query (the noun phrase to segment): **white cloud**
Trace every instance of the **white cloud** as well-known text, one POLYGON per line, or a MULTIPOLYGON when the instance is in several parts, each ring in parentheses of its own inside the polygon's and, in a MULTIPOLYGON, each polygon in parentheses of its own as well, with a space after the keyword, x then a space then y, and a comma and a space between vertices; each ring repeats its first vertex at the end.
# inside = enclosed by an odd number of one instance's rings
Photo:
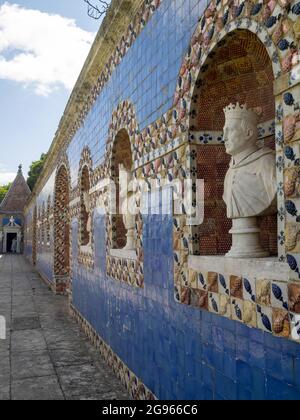
POLYGON ((0 172, 0 186, 8 184, 10 182, 14 181, 15 177, 16 177, 16 173, 10 172, 0 172))
POLYGON ((17 174, 15 173, 17 172, 10 172, 5 164, 0 163, 0 186, 3 185, 5 185, 14 180, 17 174))
POLYGON ((96 34, 85 31, 78 27, 74 20, 57 15, 45 13, 37 10, 27 9, 15 4, 6 2, 0 8, 0 79, 12 80, 20 83, 27 87, 33 87, 37 95, 47 96, 52 92, 62 86, 69 90, 73 88, 96 34))

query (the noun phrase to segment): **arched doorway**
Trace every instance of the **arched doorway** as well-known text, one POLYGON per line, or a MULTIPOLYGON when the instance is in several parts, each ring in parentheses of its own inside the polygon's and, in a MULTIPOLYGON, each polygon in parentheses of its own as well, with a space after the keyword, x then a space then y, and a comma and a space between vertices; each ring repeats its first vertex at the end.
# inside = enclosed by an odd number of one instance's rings
MULTIPOLYGON (((205 197, 205 214, 204 223, 199 226, 199 255, 225 255, 231 247, 231 238, 230 231, 232 222, 226 217, 226 207, 223 199, 224 179, 229 166, 230 158, 226 153, 222 138, 225 119, 223 109, 231 103, 247 104, 249 108, 260 108, 262 113, 259 123, 259 142, 275 150, 275 134, 274 130, 275 108, 275 101, 273 91, 274 74, 271 61, 264 45, 255 34, 245 29, 237 29, 226 36, 209 54, 199 74, 193 95, 193 103, 191 108, 190 129, 192 135, 197 144, 197 175, 199 179, 204 179, 205 197)), ((277 214, 259 217, 262 246, 272 255, 277 255, 277 214)))
POLYGON ((58 170, 56 178, 55 188, 54 211, 54 268, 55 288, 56 294, 66 294, 68 291, 70 280, 70 227, 69 204, 70 199, 69 196, 70 193, 69 188, 69 179, 68 172, 65 165, 62 165, 58 170))

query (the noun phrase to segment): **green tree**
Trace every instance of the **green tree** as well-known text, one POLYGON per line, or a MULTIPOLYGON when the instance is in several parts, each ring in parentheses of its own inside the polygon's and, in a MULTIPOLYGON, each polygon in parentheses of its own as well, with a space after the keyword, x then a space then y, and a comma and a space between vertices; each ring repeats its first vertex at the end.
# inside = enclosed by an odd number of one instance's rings
POLYGON ((1 186, 0 187, 0 204, 1 204, 11 185, 11 183, 9 183, 9 184, 1 186))
POLYGON ((40 175, 43 169, 44 163, 47 156, 47 154, 42 154, 39 160, 32 162, 28 174, 27 183, 29 186, 32 191, 34 187, 38 178, 40 175))

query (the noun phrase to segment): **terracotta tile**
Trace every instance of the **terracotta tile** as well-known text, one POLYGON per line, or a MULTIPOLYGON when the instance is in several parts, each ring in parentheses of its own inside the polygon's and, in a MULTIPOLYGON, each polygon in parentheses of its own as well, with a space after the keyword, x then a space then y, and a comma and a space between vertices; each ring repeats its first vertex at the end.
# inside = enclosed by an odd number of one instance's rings
POLYGON ((289 309, 293 312, 300 314, 300 284, 293 283, 288 285, 288 291, 289 305, 289 309))
POLYGON ((272 326, 274 334, 278 335, 282 337, 287 337, 287 339, 290 335, 290 323, 289 316, 288 312, 281 309, 273 309, 272 318, 272 326))
POLYGON ((242 277, 235 276, 231 275, 233 276, 230 276, 230 293, 232 297, 239 299, 243 299, 243 282, 242 277))
POLYGON ((271 304, 271 282, 268 280, 261 279, 257 279, 256 282, 256 300, 258 304, 266 306, 270 306, 271 304))
POLYGON ((210 272, 208 272, 207 277, 208 291, 216 293, 218 293, 218 273, 210 272))

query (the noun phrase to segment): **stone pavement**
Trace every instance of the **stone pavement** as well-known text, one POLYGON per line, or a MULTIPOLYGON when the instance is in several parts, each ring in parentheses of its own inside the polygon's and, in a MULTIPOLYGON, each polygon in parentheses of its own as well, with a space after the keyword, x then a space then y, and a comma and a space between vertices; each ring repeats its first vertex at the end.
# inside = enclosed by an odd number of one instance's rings
POLYGON ((65 297, 55 296, 41 280, 39 276, 22 256, 0 255, 0 316, 5 316, 7 323, 7 335, 6 340, 0 340, 0 400, 64 400, 81 399, 104 400, 129 399, 127 392, 119 381, 102 360, 99 354, 85 337, 68 313, 67 301, 65 297))

